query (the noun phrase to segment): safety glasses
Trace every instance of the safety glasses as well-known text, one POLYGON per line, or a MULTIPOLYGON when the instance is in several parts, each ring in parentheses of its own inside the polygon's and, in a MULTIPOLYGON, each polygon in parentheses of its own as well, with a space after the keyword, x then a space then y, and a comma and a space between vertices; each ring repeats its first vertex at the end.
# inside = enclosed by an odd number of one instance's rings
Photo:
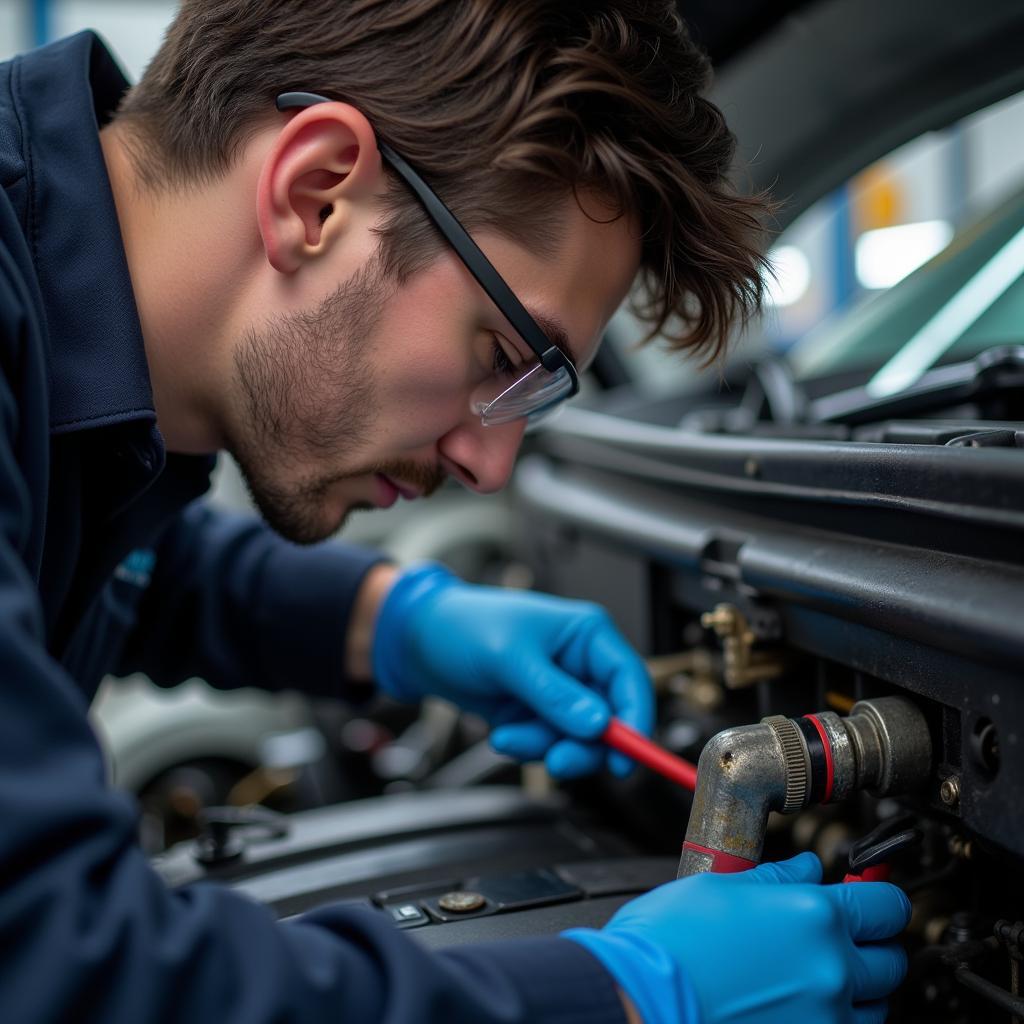
MULTIPOLYGON (((382 156, 414 193, 427 214, 473 276, 536 357, 524 366, 508 371, 498 371, 474 397, 472 407, 485 425, 493 426, 525 418, 531 426, 547 416, 557 405, 579 392, 579 380, 577 370, 567 355, 542 329, 521 303, 453 214, 413 168, 397 153, 378 139, 378 148, 382 156)), ((281 111, 306 107, 330 101, 321 95, 304 92, 285 92, 276 97, 277 109, 281 111)))

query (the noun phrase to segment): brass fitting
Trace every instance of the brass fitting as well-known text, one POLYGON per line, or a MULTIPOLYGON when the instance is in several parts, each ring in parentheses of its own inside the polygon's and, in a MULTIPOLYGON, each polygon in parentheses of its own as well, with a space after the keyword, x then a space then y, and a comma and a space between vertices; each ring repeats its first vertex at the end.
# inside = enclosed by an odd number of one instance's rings
POLYGON ((745 688, 759 682, 776 678, 784 672, 788 661, 781 652, 752 650, 756 637, 745 617, 734 605, 723 603, 716 606, 713 611, 702 614, 701 625, 713 630, 722 641, 723 649, 723 675, 726 686, 731 689, 745 688))

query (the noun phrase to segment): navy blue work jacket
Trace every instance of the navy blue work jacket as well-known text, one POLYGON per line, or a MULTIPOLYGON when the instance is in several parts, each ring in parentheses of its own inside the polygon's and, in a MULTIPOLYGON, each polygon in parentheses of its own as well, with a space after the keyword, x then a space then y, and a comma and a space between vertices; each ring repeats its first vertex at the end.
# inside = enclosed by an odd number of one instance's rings
POLYGON ((82 1024, 269 1024, 273 1022, 432 1022, 604 1024, 623 1020, 611 979, 582 947, 557 937, 429 954, 376 913, 335 906, 280 924, 264 907, 214 884, 168 890, 137 846, 135 803, 105 784, 101 754, 85 716, 90 697, 104 672, 142 670, 164 685, 198 674, 219 686, 255 685, 343 694, 344 629, 354 594, 376 555, 336 544, 307 550, 287 544, 254 519, 225 515, 195 501, 208 487, 210 459, 166 454, 156 423, 140 327, 98 134, 127 85, 98 38, 85 33, 0 65, 0 950, 0 1020, 6 1024, 67 1021, 82 1024))

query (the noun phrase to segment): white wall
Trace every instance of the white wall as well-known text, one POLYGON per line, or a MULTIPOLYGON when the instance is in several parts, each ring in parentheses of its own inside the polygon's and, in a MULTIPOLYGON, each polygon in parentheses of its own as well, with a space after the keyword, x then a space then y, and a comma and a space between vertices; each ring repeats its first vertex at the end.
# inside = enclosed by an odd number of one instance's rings
POLYGON ((103 0, 52 0, 51 31, 55 39, 88 28, 97 30, 112 48, 132 81, 136 81, 159 46, 165 29, 173 17, 177 4, 157 0, 103 0))
POLYGON ((968 142, 968 170, 972 205, 981 207, 990 206, 1021 186, 1024 175, 1024 92, 989 108, 967 120, 966 127, 968 142))
MULTIPOLYGON (((96 29, 112 47, 132 80, 136 80, 159 45, 165 28, 172 18, 178 5, 172 0, 48 0, 50 38, 59 38, 87 28, 96 29)), ((0 0, 0 61, 33 47, 33 0, 0 0)))
POLYGON ((31 28, 29 22, 29 5, 23 0, 0 0, 0 60, 5 60, 31 46, 31 28))

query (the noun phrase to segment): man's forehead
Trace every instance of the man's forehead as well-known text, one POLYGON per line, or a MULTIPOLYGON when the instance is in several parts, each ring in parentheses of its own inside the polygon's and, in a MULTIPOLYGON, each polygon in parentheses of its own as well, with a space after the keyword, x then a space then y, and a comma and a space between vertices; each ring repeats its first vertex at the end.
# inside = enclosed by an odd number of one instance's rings
POLYGON ((627 217, 596 221, 571 200, 566 203, 560 243, 555 253, 542 253, 500 233, 481 232, 479 239, 485 252, 493 253, 493 261, 551 346, 558 349, 581 371, 593 358, 604 327, 627 295, 639 268, 639 234, 627 217))
POLYGON ((598 200, 588 196, 584 205, 572 199, 567 205, 560 252, 541 272, 540 290, 534 292, 534 297, 545 299, 534 304, 544 307, 531 311, 538 323, 552 341, 581 369, 593 359, 605 326, 628 295, 640 268, 641 234, 638 224, 628 215, 618 216, 598 200))

